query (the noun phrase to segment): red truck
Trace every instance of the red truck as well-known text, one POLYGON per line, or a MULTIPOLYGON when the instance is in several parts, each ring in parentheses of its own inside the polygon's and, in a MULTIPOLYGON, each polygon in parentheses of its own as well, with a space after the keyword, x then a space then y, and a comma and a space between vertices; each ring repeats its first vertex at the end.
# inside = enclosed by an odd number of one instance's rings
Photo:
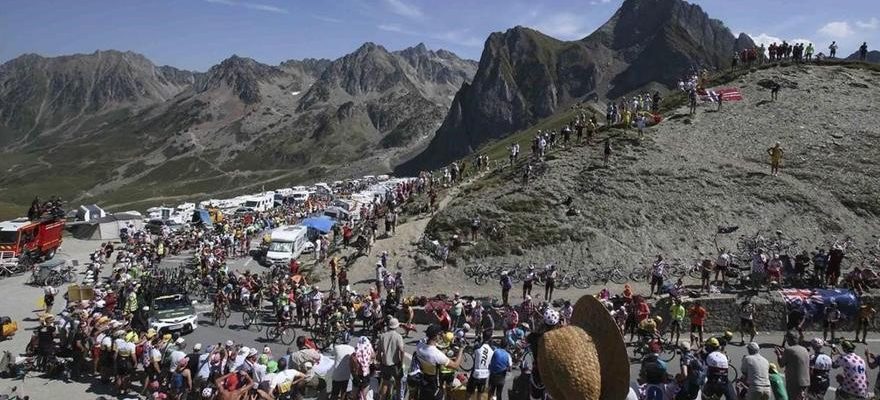
POLYGON ((61 219, 43 219, 31 221, 26 218, 19 218, 13 220, 0 222, 0 262, 17 259, 23 251, 30 251, 38 258, 47 260, 53 258, 61 244, 65 221, 61 219))

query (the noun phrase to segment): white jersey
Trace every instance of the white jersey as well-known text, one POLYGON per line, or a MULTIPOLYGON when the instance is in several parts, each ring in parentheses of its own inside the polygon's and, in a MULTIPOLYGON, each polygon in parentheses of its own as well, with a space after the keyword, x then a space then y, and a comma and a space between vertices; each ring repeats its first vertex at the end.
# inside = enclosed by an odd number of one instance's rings
POLYGON ((472 378, 477 379, 487 379, 489 376, 489 364, 495 351, 487 344, 483 344, 481 347, 475 350, 473 355, 474 361, 474 365, 472 374, 472 378))

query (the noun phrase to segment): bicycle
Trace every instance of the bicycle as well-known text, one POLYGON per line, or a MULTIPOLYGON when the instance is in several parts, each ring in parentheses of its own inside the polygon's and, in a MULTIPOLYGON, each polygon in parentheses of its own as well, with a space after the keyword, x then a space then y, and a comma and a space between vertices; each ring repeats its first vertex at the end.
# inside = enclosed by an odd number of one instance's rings
MULTIPOLYGON (((334 324, 322 324, 313 328, 311 332, 312 339, 318 348, 322 351, 337 343, 348 343, 351 335, 344 325, 339 329, 332 325, 334 324)), ((377 343, 374 339, 373 343, 377 343)))
POLYGON ((282 324, 275 324, 266 328, 266 339, 272 342, 276 342, 280 339, 281 344, 291 345, 297 337, 296 330, 286 322, 282 324))
POLYGON ((248 307, 243 310, 242 315, 242 323, 245 330, 249 330, 251 326, 255 326, 256 332, 261 332, 263 328, 263 324, 259 321, 260 315, 259 311, 252 307, 248 307))
POLYGON ((212 322, 215 326, 219 326, 222 328, 226 326, 228 320, 228 316, 225 310, 229 308, 222 306, 224 305, 219 305, 215 303, 214 307, 212 311, 212 322))

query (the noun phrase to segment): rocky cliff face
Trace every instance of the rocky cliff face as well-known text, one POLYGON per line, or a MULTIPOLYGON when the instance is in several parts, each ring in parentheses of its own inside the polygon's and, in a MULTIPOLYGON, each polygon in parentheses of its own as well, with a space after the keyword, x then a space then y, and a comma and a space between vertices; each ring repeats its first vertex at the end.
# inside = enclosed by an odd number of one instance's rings
POLYGON ((626 0, 610 20, 588 37, 577 41, 563 42, 527 28, 518 27, 503 33, 493 33, 487 41, 473 83, 461 88, 434 139, 424 152, 397 168, 400 173, 411 173, 423 168, 434 168, 470 153, 488 140, 504 137, 578 101, 614 99, 639 90, 656 90, 671 87, 694 66, 714 69, 728 67, 735 50, 754 44, 745 34, 735 37, 720 21, 712 19, 698 6, 679 0, 626 0))
MULTIPOLYGON (((880 63, 880 51, 872 50, 867 53, 866 61, 874 63, 880 63)), ((852 54, 845 59, 849 60, 860 60, 860 55, 858 51, 857 51, 852 54)))

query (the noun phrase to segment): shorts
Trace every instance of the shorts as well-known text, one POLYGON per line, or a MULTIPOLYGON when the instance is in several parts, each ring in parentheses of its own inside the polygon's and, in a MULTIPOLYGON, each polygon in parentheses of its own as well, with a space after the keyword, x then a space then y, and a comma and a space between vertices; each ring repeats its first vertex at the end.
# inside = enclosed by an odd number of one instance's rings
POLYGON ((398 366, 388 366, 382 365, 380 368, 380 378, 383 380, 396 379, 400 379, 402 371, 398 366))
POLYGON ((833 321, 825 321, 824 323, 824 327, 827 329, 835 329, 837 324, 837 322, 833 321))
POLYGON ((672 320, 671 322, 670 329, 674 331, 680 331, 681 329, 681 321, 677 320, 672 320))
POLYGON ((466 389, 467 393, 482 393, 485 391, 488 378, 476 379, 478 378, 468 378, 466 389))
POLYGON ((661 276, 652 275, 651 278, 650 284, 653 285, 663 286, 663 277, 661 276))
POLYGON ((453 382, 455 378, 455 374, 453 373, 441 373, 439 377, 439 380, 441 384, 451 385, 453 382))
POLYGON ((710 277, 711 271, 707 269, 703 268, 701 270, 701 279, 710 279, 710 277))
POLYGON ((740 326, 745 329, 754 329, 755 327, 754 321, 751 319, 741 318, 740 321, 740 326))
POLYGON ((351 381, 352 383, 353 388, 356 388, 361 389, 369 386, 370 382, 370 378, 369 377, 352 375, 351 381))
POLYGON ((788 321, 786 329, 788 331, 795 330, 802 331, 802 328, 798 325, 800 325, 800 323, 795 321, 788 321))
POLYGON ((724 266, 716 264, 715 267, 715 271, 719 271, 723 272, 727 270, 727 266, 724 266))
POLYGON ((343 395, 348 392, 349 381, 337 381, 333 380, 331 386, 331 398, 339 398, 343 395))
POLYGON ((694 324, 692 322, 690 332, 693 333, 697 332, 702 333, 703 331, 703 325, 700 325, 694 324))
POLYGON ((117 365, 116 371, 116 375, 119 376, 126 376, 130 375, 131 371, 131 367, 129 363, 127 362, 119 362, 117 365))

